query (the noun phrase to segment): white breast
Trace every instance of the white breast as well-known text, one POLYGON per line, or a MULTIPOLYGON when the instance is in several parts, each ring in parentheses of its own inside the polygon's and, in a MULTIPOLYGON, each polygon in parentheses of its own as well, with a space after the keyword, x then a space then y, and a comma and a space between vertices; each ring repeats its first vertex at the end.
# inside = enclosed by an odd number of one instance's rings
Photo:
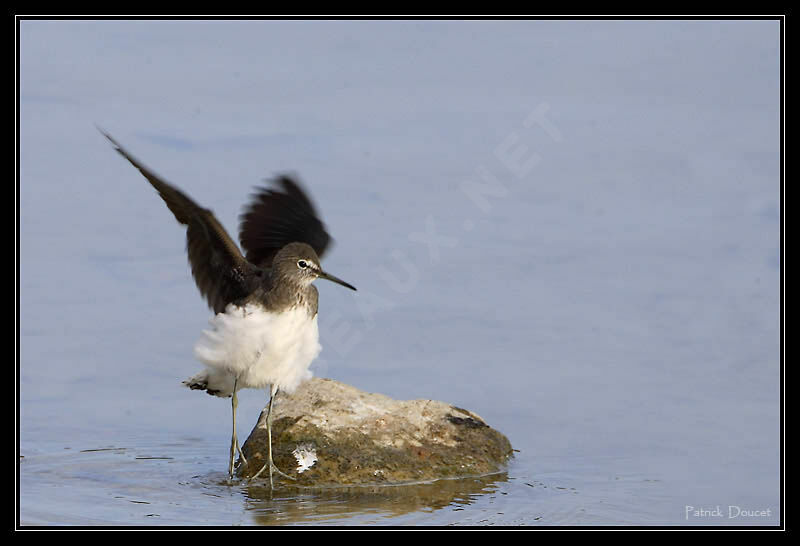
POLYGON ((222 372, 238 378, 238 388, 265 388, 272 384, 282 391, 293 392, 302 381, 309 379, 312 375, 308 368, 321 349, 318 339, 317 316, 311 317, 306 308, 300 307, 279 313, 267 312, 257 306, 247 304, 245 308, 229 305, 224 313, 219 313, 209 321, 213 329, 204 331, 202 337, 195 346, 195 356, 208 367, 210 374, 217 375, 222 372))

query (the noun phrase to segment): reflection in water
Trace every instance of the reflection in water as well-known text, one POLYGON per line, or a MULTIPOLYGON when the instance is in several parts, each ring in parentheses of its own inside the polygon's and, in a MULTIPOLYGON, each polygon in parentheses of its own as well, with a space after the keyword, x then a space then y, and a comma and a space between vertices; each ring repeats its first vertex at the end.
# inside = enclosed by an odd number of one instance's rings
POLYGON ((473 478, 394 486, 331 488, 281 487, 272 492, 262 483, 250 485, 237 481, 229 482, 223 465, 225 458, 215 441, 192 438, 173 438, 169 444, 129 438, 124 444, 63 446, 49 451, 26 449, 19 460, 20 522, 24 525, 179 525, 243 526, 260 525, 517 525, 656 524, 664 521, 664 514, 676 509, 670 498, 664 496, 664 483, 650 474, 597 472, 595 464, 607 469, 611 464, 599 459, 566 461, 571 472, 527 472, 537 464, 525 453, 518 454, 505 473, 473 478))
POLYGON ((342 517, 355 516, 369 516, 373 521, 420 511, 432 512, 452 505, 463 506, 472 504, 477 497, 495 492, 500 484, 508 480, 507 474, 503 472, 481 477, 439 480, 435 482, 401 485, 362 486, 329 488, 304 488, 292 487, 273 490, 260 484, 242 487, 247 497, 247 510, 251 512, 255 523, 267 525, 323 523, 328 520, 340 522, 342 517))
MULTIPOLYGON (((220 471, 218 447, 209 442, 188 439, 179 443, 132 446, 84 446, 56 451, 25 454, 20 460, 21 521, 23 525, 185 525, 291 525, 325 523, 363 525, 407 514, 443 514, 442 508, 472 505, 479 498, 495 494, 508 480, 506 473, 474 478, 395 486, 367 486, 343 488, 313 488, 281 487, 272 492, 262 482, 252 485, 238 481, 228 482, 226 472, 220 471)), ((429 524, 437 522, 435 516, 425 520, 429 524)))

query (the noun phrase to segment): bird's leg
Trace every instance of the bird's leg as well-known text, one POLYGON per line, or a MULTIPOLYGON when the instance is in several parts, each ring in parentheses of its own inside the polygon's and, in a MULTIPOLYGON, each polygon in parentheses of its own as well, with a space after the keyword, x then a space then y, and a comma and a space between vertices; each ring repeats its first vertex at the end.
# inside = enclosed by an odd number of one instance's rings
POLYGON ((267 446, 268 460, 260 470, 254 475, 252 479, 256 479, 263 471, 269 468, 270 486, 273 489, 273 472, 289 480, 295 481, 295 478, 289 476, 278 469, 273 463, 271 443, 271 415, 273 402, 278 390, 275 386, 271 386, 270 398, 268 406, 267 420, 267 446))
POLYGON ((247 459, 242 450, 237 440, 236 444, 236 448, 239 455, 240 459, 245 466, 249 466, 249 463, 247 459))
POLYGON ((232 397, 233 415, 233 431, 234 443, 237 451, 239 455, 240 459, 245 466, 248 466, 249 464, 238 442, 238 438, 236 432, 236 426, 235 421, 236 415, 236 411, 238 407, 238 395, 235 389, 232 397))
POLYGON ((236 420, 236 413, 238 405, 237 387, 238 379, 237 377, 234 381, 234 386, 232 396, 232 434, 229 464, 229 478, 233 479, 234 457, 236 452, 238 451, 241 460, 247 465, 247 461, 239 445, 237 437, 236 420))

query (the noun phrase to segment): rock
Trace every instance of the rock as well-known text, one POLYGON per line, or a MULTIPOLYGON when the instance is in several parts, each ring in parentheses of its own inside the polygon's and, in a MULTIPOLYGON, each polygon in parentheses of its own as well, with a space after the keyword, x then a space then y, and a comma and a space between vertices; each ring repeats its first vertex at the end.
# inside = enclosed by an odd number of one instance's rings
MULTIPOLYGON (((383 395, 364 392, 335 380, 315 378, 300 386, 293 395, 278 394, 273 405, 272 430, 273 458, 277 467, 297 480, 293 485, 308 486, 394 484, 483 475, 501 471, 512 453, 511 444, 505 436, 490 427, 476 414, 443 402, 427 400, 397 401, 383 395)), ((265 462, 267 440, 265 408, 242 449, 250 465, 238 464, 237 471, 241 477, 251 477, 265 462)))

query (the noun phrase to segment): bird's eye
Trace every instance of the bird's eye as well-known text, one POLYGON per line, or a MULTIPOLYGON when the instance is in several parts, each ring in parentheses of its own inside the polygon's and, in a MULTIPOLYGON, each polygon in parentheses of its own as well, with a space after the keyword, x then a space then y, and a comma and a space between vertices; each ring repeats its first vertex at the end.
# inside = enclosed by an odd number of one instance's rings
POLYGON ((304 260, 299 260, 297 263, 298 268, 302 269, 306 269, 308 267, 308 263, 304 260))

